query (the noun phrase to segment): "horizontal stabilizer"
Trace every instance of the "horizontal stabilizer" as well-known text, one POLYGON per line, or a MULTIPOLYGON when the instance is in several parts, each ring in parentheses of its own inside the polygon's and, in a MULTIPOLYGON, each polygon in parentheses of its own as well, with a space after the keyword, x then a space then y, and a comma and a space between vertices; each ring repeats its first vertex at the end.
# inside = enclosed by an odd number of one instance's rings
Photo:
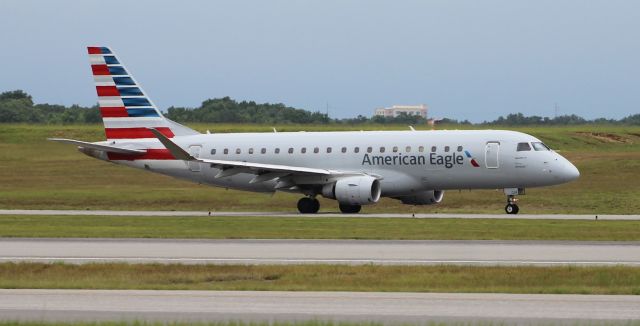
POLYGON ((76 145, 80 147, 93 149, 102 151, 106 152, 123 154, 136 155, 141 155, 146 153, 146 150, 132 149, 98 144, 87 142, 69 139, 55 138, 48 138, 49 141, 52 141, 76 145))

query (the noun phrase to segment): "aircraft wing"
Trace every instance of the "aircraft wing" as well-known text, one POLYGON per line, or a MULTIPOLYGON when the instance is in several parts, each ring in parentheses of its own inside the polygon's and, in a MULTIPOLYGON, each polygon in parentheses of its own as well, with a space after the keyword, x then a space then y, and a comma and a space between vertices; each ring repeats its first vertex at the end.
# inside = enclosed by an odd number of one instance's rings
POLYGON ((149 128, 151 131, 170 152, 176 159, 180 160, 205 163, 211 164, 223 170, 215 177, 221 177, 230 175, 241 172, 258 174, 268 172, 272 173, 272 175, 280 173, 285 174, 327 175, 336 176, 361 175, 364 173, 358 172, 348 172, 323 169, 272 164, 257 163, 241 161, 215 160, 196 158, 194 157, 157 130, 153 128, 149 128))
POLYGON ((135 155, 141 155, 146 153, 146 150, 141 150, 125 148, 113 146, 97 144, 93 143, 76 140, 59 138, 49 138, 46 140, 52 141, 71 144, 76 145, 80 147, 94 149, 107 152, 124 154, 135 155))

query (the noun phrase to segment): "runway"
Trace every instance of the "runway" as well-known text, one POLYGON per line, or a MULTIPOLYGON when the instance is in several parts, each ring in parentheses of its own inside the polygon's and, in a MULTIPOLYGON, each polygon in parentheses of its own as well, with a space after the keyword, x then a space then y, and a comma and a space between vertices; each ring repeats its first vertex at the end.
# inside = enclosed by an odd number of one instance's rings
POLYGON ((156 239, 42 239, 0 238, 0 261, 25 261, 83 263, 94 262, 167 263, 204 264, 208 263, 227 264, 373 264, 423 265, 444 264, 479 265, 623 265, 640 266, 640 242, 587 242, 565 241, 409 241, 331 240, 178 240, 156 239))
POLYGON ((214 211, 210 212, 204 211, 126 211, 104 210, 0 210, 0 215, 60 215, 83 216, 135 216, 158 217, 196 217, 219 216, 276 217, 347 217, 370 218, 454 218, 499 219, 552 219, 575 220, 640 220, 640 215, 612 215, 548 214, 528 214, 508 215, 503 213, 497 214, 470 214, 466 213, 446 214, 426 214, 420 213, 416 214, 406 213, 373 213, 369 214, 365 213, 356 214, 324 213, 310 215, 288 212, 242 212, 214 211))
POLYGON ((619 321, 640 319, 640 296, 614 295, 550 295, 484 294, 405 293, 329 292, 171 291, 109 290, 0 290, 0 319, 23 320, 70 321, 89 320, 205 321, 224 320, 265 321, 275 320, 286 321, 300 320, 367 321, 411 322, 442 321, 495 321, 508 323, 557 322, 575 323, 580 320, 619 321))

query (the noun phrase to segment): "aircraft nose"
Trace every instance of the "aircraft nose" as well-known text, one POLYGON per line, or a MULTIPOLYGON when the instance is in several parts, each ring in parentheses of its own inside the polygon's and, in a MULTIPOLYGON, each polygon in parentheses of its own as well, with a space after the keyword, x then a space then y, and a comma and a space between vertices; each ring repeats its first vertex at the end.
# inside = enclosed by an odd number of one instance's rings
POLYGON ((578 169, 572 163, 567 160, 564 164, 563 170, 562 173, 562 178, 567 182, 572 181, 576 179, 580 176, 580 173, 578 169))

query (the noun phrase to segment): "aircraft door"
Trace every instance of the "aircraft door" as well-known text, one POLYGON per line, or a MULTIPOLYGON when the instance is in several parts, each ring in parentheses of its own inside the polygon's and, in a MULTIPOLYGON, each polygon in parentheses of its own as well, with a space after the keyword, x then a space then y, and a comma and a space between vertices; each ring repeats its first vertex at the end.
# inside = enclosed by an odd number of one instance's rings
MULTIPOLYGON (((198 145, 192 145, 190 146, 189 147, 189 154, 195 158, 199 158, 200 157, 200 153, 202 146, 198 145)), ((188 164, 189 170, 193 172, 200 172, 201 170, 201 166, 199 162, 193 162, 189 161, 188 164)))
POLYGON ((486 144, 485 151, 485 165, 487 169, 497 169, 499 166, 499 151, 500 143, 498 142, 489 142, 486 144))

